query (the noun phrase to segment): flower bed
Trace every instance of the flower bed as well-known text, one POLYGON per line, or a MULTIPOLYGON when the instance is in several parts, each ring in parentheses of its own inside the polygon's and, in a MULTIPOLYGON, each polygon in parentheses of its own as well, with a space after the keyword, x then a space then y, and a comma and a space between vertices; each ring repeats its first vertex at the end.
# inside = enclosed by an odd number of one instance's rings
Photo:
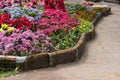
MULTIPOLYGON (((85 43, 89 36, 90 38, 94 30, 93 24, 90 22, 94 22, 98 19, 99 15, 97 14, 101 12, 101 7, 100 10, 94 8, 86 2, 85 2, 81 5, 82 4, 70 5, 66 5, 66 10, 60 8, 60 10, 54 9, 44 9, 42 6, 38 5, 27 6, 28 2, 22 2, 22 4, 18 2, 17 3, 17 4, 10 5, 6 7, 2 6, 0 13, 0 26, 1 24, 0 31, 0 56, 1 54, 0 58, 0 64, 5 64, 6 62, 11 63, 9 62, 17 63, 17 66, 19 70, 25 70, 36 69, 46 67, 53 66, 57 64, 69 62, 73 61, 79 58, 81 54, 84 47, 83 47, 85 43), (73 11, 74 12, 70 12, 70 7, 73 11), (26 4, 26 6, 20 6, 24 4, 26 4), (35 6, 39 6, 39 9, 35 7, 35 6)), ((109 8, 106 8, 104 11, 102 7, 102 12, 106 12, 109 8)), ((12 64, 10 65, 14 65, 16 64, 12 64)))

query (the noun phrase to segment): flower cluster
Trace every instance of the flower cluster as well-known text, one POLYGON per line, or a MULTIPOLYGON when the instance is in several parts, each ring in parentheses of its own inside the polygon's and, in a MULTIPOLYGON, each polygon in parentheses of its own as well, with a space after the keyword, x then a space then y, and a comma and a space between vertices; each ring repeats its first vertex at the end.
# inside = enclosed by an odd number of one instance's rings
POLYGON ((86 5, 86 9, 89 11, 92 11, 92 7, 87 1, 83 1, 82 3, 85 7, 86 5))
POLYGON ((28 9, 27 15, 26 13, 24 16, 27 17, 27 20, 28 18, 30 22, 31 21, 35 22, 39 20, 42 16, 42 12, 37 9, 33 8, 32 8, 28 9))
POLYGON ((94 11, 90 12, 85 10, 83 11, 77 11, 78 17, 89 21, 91 22, 92 21, 95 19, 97 13, 95 12, 97 11, 94 11))
POLYGON ((92 23, 86 20, 80 19, 79 21, 82 23, 78 26, 80 27, 73 27, 71 31, 68 33, 66 33, 62 31, 53 32, 55 33, 51 36, 52 42, 55 46, 56 48, 61 49, 66 49, 74 46, 78 41, 81 34, 89 32, 89 31, 94 27, 92 23))
POLYGON ((1 24, 0 32, 3 32, 4 30, 8 30, 9 34, 10 33, 14 31, 14 27, 9 26, 6 24, 1 24))
POLYGON ((65 11, 64 2, 64 0, 44 0, 45 5, 45 9, 55 9, 65 11))
POLYGON ((14 22, 10 24, 13 24, 11 25, 18 29, 28 29, 32 28, 32 25, 33 23, 29 21, 26 17, 20 17, 22 18, 17 18, 12 21, 14 22))
POLYGON ((16 18, 12 20, 10 14, 0 14, 0 25, 5 23, 6 24, 9 26, 12 26, 18 29, 25 28, 32 28, 32 22, 29 21, 26 17, 16 18))
POLYGON ((58 30, 63 30, 65 32, 71 30, 73 26, 77 26, 78 23, 76 19, 75 18, 75 17, 72 18, 68 16, 68 13, 58 10, 49 9, 47 10, 43 13, 44 15, 43 14, 44 18, 42 18, 38 21, 36 25, 39 26, 36 28, 43 30, 44 33, 47 34, 45 33, 51 34, 52 32, 56 32, 58 30))
POLYGON ((21 6, 25 6, 24 5, 29 7, 30 8, 36 8, 41 5, 43 5, 43 1, 39 0, 0 0, 0 9, 1 9, 5 7, 10 7, 15 4, 20 4, 21 6))
POLYGON ((96 6, 92 6, 94 11, 96 11, 98 13, 103 12, 109 9, 107 8, 109 7, 105 7, 103 6, 104 7, 96 6))
POLYGON ((80 19, 81 23, 80 28, 79 26, 81 33, 87 33, 88 32, 94 27, 92 23, 86 20, 82 19, 80 19))
POLYGON ((84 4, 72 4, 74 5, 69 4, 65 4, 65 6, 67 10, 70 14, 75 14, 79 11, 85 11, 92 12, 93 10, 92 6, 86 3, 82 3, 84 4))
POLYGON ((24 0, 20 2, 22 3, 20 4, 28 6, 30 8, 37 8, 42 5, 44 5, 44 4, 43 0, 24 0))
POLYGON ((15 4, 10 7, 5 7, 2 9, 3 13, 6 13, 11 15, 11 19, 13 19, 23 17, 25 16, 29 21, 34 21, 32 22, 39 20, 40 19, 42 15, 42 11, 35 8, 27 8, 27 6, 23 6, 23 7, 18 4, 15 4))
POLYGON ((23 32, 21 31, 16 31, 15 29, 15 32, 8 36, 7 36, 6 32, 7 33, 6 31, 2 32, 0 32, 0 54, 3 55, 15 55, 20 56, 27 55, 35 53, 43 52, 47 52, 51 51, 55 49, 51 42, 49 37, 44 34, 40 31, 35 32, 35 33, 30 30, 27 30, 23 32))
POLYGON ((6 13, 11 15, 11 19, 18 18, 22 17, 24 14, 24 9, 23 11, 22 6, 21 8, 19 4, 15 4, 10 7, 5 7, 2 9, 3 13, 6 13))
POLYGON ((0 26, 2 24, 11 22, 10 18, 10 14, 0 14, 0 26))
POLYGON ((65 49, 70 48, 74 46, 75 46, 75 45, 78 41, 81 34, 81 29, 80 31, 79 27, 73 27, 71 31, 68 33, 64 33, 66 32, 60 31, 54 32, 52 36, 51 37, 53 45, 58 49, 65 49), (64 36, 63 37, 63 35, 64 35, 64 36))
POLYGON ((0 55, 13 55, 22 56, 36 53, 45 52, 50 52, 59 49, 64 49, 72 47, 76 44, 81 34, 84 33, 89 32, 90 30, 93 26, 89 21, 93 21, 95 18, 98 11, 101 11, 101 9, 93 9, 88 3, 84 2, 83 4, 67 5, 65 10, 64 4, 64 0, 45 0, 43 1, 45 2, 44 7, 39 6, 41 5, 41 0, 0 0, 0 25, 0 55), (66 10, 67 10, 69 11, 67 12, 66 10), (44 10, 42 9, 45 8, 44 10), (71 13, 70 15, 68 14, 71 13), (80 22, 79 20, 80 18, 80 22))

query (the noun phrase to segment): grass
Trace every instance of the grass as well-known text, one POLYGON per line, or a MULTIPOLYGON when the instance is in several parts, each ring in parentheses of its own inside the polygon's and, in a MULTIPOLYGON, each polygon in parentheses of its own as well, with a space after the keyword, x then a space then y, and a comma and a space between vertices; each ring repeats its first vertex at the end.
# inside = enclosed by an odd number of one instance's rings
POLYGON ((14 69, 16 68, 16 64, 14 62, 6 61, 2 61, 1 59, 0 64, 0 78, 2 78, 16 74, 18 72, 14 69))
POLYGON ((17 73, 17 70, 16 72, 13 68, 12 70, 6 71, 1 70, 0 73, 0 78, 3 78, 8 76, 13 75, 17 73))

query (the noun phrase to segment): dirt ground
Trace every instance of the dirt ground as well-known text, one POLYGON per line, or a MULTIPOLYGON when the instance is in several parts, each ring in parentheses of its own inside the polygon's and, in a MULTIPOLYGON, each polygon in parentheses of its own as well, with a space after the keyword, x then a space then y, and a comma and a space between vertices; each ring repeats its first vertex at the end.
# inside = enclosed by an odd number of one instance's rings
MULTIPOLYGON (((96 28, 96 35, 94 39, 87 43, 84 55, 82 57, 79 61, 71 63, 58 65, 55 67, 47 68, 36 70, 25 72, 15 75, 5 78, 1 78, 0 80, 120 80, 120 5, 111 3, 102 2, 97 4, 106 4, 112 7, 112 14, 108 16, 103 18, 99 23, 96 28)), ((74 2, 79 2, 79 0, 67 0, 65 1, 74 2)))

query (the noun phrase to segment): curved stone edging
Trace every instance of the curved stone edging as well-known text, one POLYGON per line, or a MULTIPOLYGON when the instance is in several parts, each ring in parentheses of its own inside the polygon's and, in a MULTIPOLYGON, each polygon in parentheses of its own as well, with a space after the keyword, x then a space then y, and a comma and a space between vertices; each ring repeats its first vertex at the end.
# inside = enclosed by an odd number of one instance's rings
MULTIPOLYGON (((28 70, 43 68, 57 65, 58 64, 66 63, 75 61, 80 59, 80 58, 84 51, 84 47, 87 41, 91 40, 94 37, 95 29, 94 27, 91 31, 85 34, 81 35, 80 39, 77 43, 73 48, 65 49, 66 50, 61 50, 50 53, 43 53, 31 55, 30 54, 27 58, 26 56, 24 57, 8 56, 0 56, 0 60, 11 61, 9 62, 17 63, 16 65, 19 71, 28 70), (22 62, 24 63, 21 63, 22 62)), ((101 14, 98 15, 92 23, 95 25, 96 25, 100 18, 108 15, 111 13, 111 8, 108 8, 110 9, 106 11, 101 13, 101 14)), ((1 65, 1 61, 0 63, 1 65)))
MULTIPOLYGON (((77 43, 73 48, 65 49, 66 50, 61 50, 49 53, 45 53, 35 54, 27 57, 26 61, 22 64, 18 64, 18 67, 19 71, 31 70, 36 69, 48 67, 52 67, 58 65, 56 64, 60 64, 72 62, 78 60, 79 60, 82 55, 84 51, 84 47, 87 41, 91 40, 92 39, 95 32, 95 31, 94 27, 91 31, 85 34, 81 35, 80 39, 77 43)), ((98 17, 97 19, 99 19, 98 17)))
POLYGON ((109 6, 108 10, 105 11, 101 13, 101 16, 104 17, 112 13, 111 8, 109 6))

